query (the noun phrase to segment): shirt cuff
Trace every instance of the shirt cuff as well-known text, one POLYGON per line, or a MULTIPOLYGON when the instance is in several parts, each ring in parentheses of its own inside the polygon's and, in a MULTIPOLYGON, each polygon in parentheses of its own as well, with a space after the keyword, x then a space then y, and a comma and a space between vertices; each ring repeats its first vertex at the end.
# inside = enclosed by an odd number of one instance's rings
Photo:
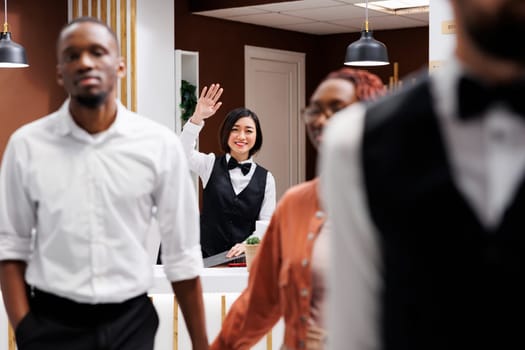
POLYGON ((31 238, 22 238, 16 235, 9 235, 4 233, 0 235, 0 261, 9 260, 15 260, 28 261, 31 253, 31 238))
POLYGON ((254 233, 253 231, 253 235, 261 239, 262 239, 269 225, 269 221, 267 220, 257 220, 255 224, 256 227, 254 233))
POLYGON ((198 245, 194 248, 183 252, 178 252, 176 257, 162 256, 165 274, 170 282, 175 282, 192 279, 200 276, 204 267, 200 245, 198 245))
POLYGON ((190 132, 197 134, 200 133, 200 132, 204 126, 205 122, 204 119, 200 125, 195 124, 189 120, 185 123, 184 128, 185 129, 186 129, 190 132))

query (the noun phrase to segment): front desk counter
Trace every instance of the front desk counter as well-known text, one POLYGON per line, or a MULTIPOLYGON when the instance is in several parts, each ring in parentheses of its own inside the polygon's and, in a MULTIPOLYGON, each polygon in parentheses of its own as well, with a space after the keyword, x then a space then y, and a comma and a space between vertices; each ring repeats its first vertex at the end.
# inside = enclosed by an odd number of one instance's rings
MULTIPOLYGON (((215 267, 205 269, 201 277, 204 295, 204 300, 206 315, 207 331, 210 343, 219 332, 223 316, 247 284, 248 273, 245 267, 215 267)), ((160 318, 160 322, 155 341, 155 350, 191 350, 191 343, 184 322, 182 314, 179 308, 174 313, 175 307, 174 296, 169 282, 166 278, 161 265, 155 265, 154 270, 154 285, 149 292, 160 318)), ((282 342, 284 331, 284 324, 281 319, 268 335, 252 348, 256 350, 278 350, 282 342)), ((13 341, 9 341, 8 324, 3 302, 0 294, 0 350, 15 350, 13 341)))
MULTIPOLYGON (((222 319, 231 305, 246 286, 248 278, 248 273, 245 267, 214 267, 204 269, 201 279, 204 295, 204 299, 208 337, 211 342, 219 332, 222 319)), ((155 350, 191 350, 191 345, 180 308, 176 314, 173 311, 174 300, 170 284, 166 278, 161 265, 155 265, 155 281, 154 286, 149 292, 160 318, 160 323, 155 342, 155 350), (174 346, 176 341, 178 347, 174 346)), ((260 350, 277 350, 281 347, 284 331, 284 323, 282 319, 274 328, 271 333, 262 339, 253 349, 260 350)))

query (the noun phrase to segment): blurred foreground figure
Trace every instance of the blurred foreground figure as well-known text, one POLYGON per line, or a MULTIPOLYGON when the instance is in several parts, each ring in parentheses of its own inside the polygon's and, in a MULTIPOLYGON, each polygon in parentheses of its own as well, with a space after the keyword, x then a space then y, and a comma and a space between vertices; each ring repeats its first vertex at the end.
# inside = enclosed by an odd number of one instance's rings
POLYGON ((322 186, 326 207, 333 224, 333 267, 330 282, 329 314, 330 348, 357 350, 502 349, 525 348, 522 332, 525 309, 525 289, 520 281, 525 272, 525 187, 524 183, 525 145, 525 45, 514 45, 506 38, 525 39, 525 0, 451 0, 457 22, 457 44, 455 58, 436 74, 399 93, 366 107, 356 104, 336 115, 327 130, 321 156, 322 186))
POLYGON ((146 293, 153 283, 153 270, 146 250, 147 234, 152 223, 154 207, 163 243, 162 257, 165 271, 182 310, 194 349, 208 349, 199 272, 203 266, 199 240, 198 207, 182 145, 173 131, 126 109, 116 98, 118 80, 125 75, 126 69, 115 34, 106 24, 94 18, 82 17, 72 21, 63 28, 57 42, 57 80, 69 96, 60 109, 20 128, 10 137, 0 170, 0 281, 4 302, 10 322, 15 330, 18 350, 81 350, 114 349, 152 350, 159 321, 156 311, 146 293))

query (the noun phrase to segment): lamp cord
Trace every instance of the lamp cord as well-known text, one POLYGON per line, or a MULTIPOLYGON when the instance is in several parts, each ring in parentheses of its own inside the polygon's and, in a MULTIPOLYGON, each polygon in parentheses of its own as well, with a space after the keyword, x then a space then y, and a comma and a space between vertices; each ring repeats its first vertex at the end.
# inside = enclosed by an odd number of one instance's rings
MULTIPOLYGON (((365 16, 367 23, 368 21, 368 0, 366 0, 365 16)), ((6 1, 8 0, 4 0, 6 1)))
POLYGON ((3 32, 5 33, 9 31, 8 29, 7 14, 7 0, 4 0, 4 19, 3 32))
POLYGON ((366 0, 365 15, 365 29, 367 33, 369 30, 368 13, 368 0, 366 0))

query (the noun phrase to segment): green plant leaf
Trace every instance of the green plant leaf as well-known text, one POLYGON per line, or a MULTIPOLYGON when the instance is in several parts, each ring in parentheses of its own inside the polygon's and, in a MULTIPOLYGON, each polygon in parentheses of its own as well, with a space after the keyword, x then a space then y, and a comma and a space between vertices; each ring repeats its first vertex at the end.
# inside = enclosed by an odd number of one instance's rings
POLYGON ((181 85, 180 91, 181 97, 181 102, 179 106, 182 112, 181 119, 185 122, 191 117, 195 110, 197 102, 196 90, 196 86, 185 80, 181 80, 181 85))
POLYGON ((246 239, 245 243, 249 245, 258 244, 260 243, 260 241, 259 237, 255 236, 251 236, 246 239))

